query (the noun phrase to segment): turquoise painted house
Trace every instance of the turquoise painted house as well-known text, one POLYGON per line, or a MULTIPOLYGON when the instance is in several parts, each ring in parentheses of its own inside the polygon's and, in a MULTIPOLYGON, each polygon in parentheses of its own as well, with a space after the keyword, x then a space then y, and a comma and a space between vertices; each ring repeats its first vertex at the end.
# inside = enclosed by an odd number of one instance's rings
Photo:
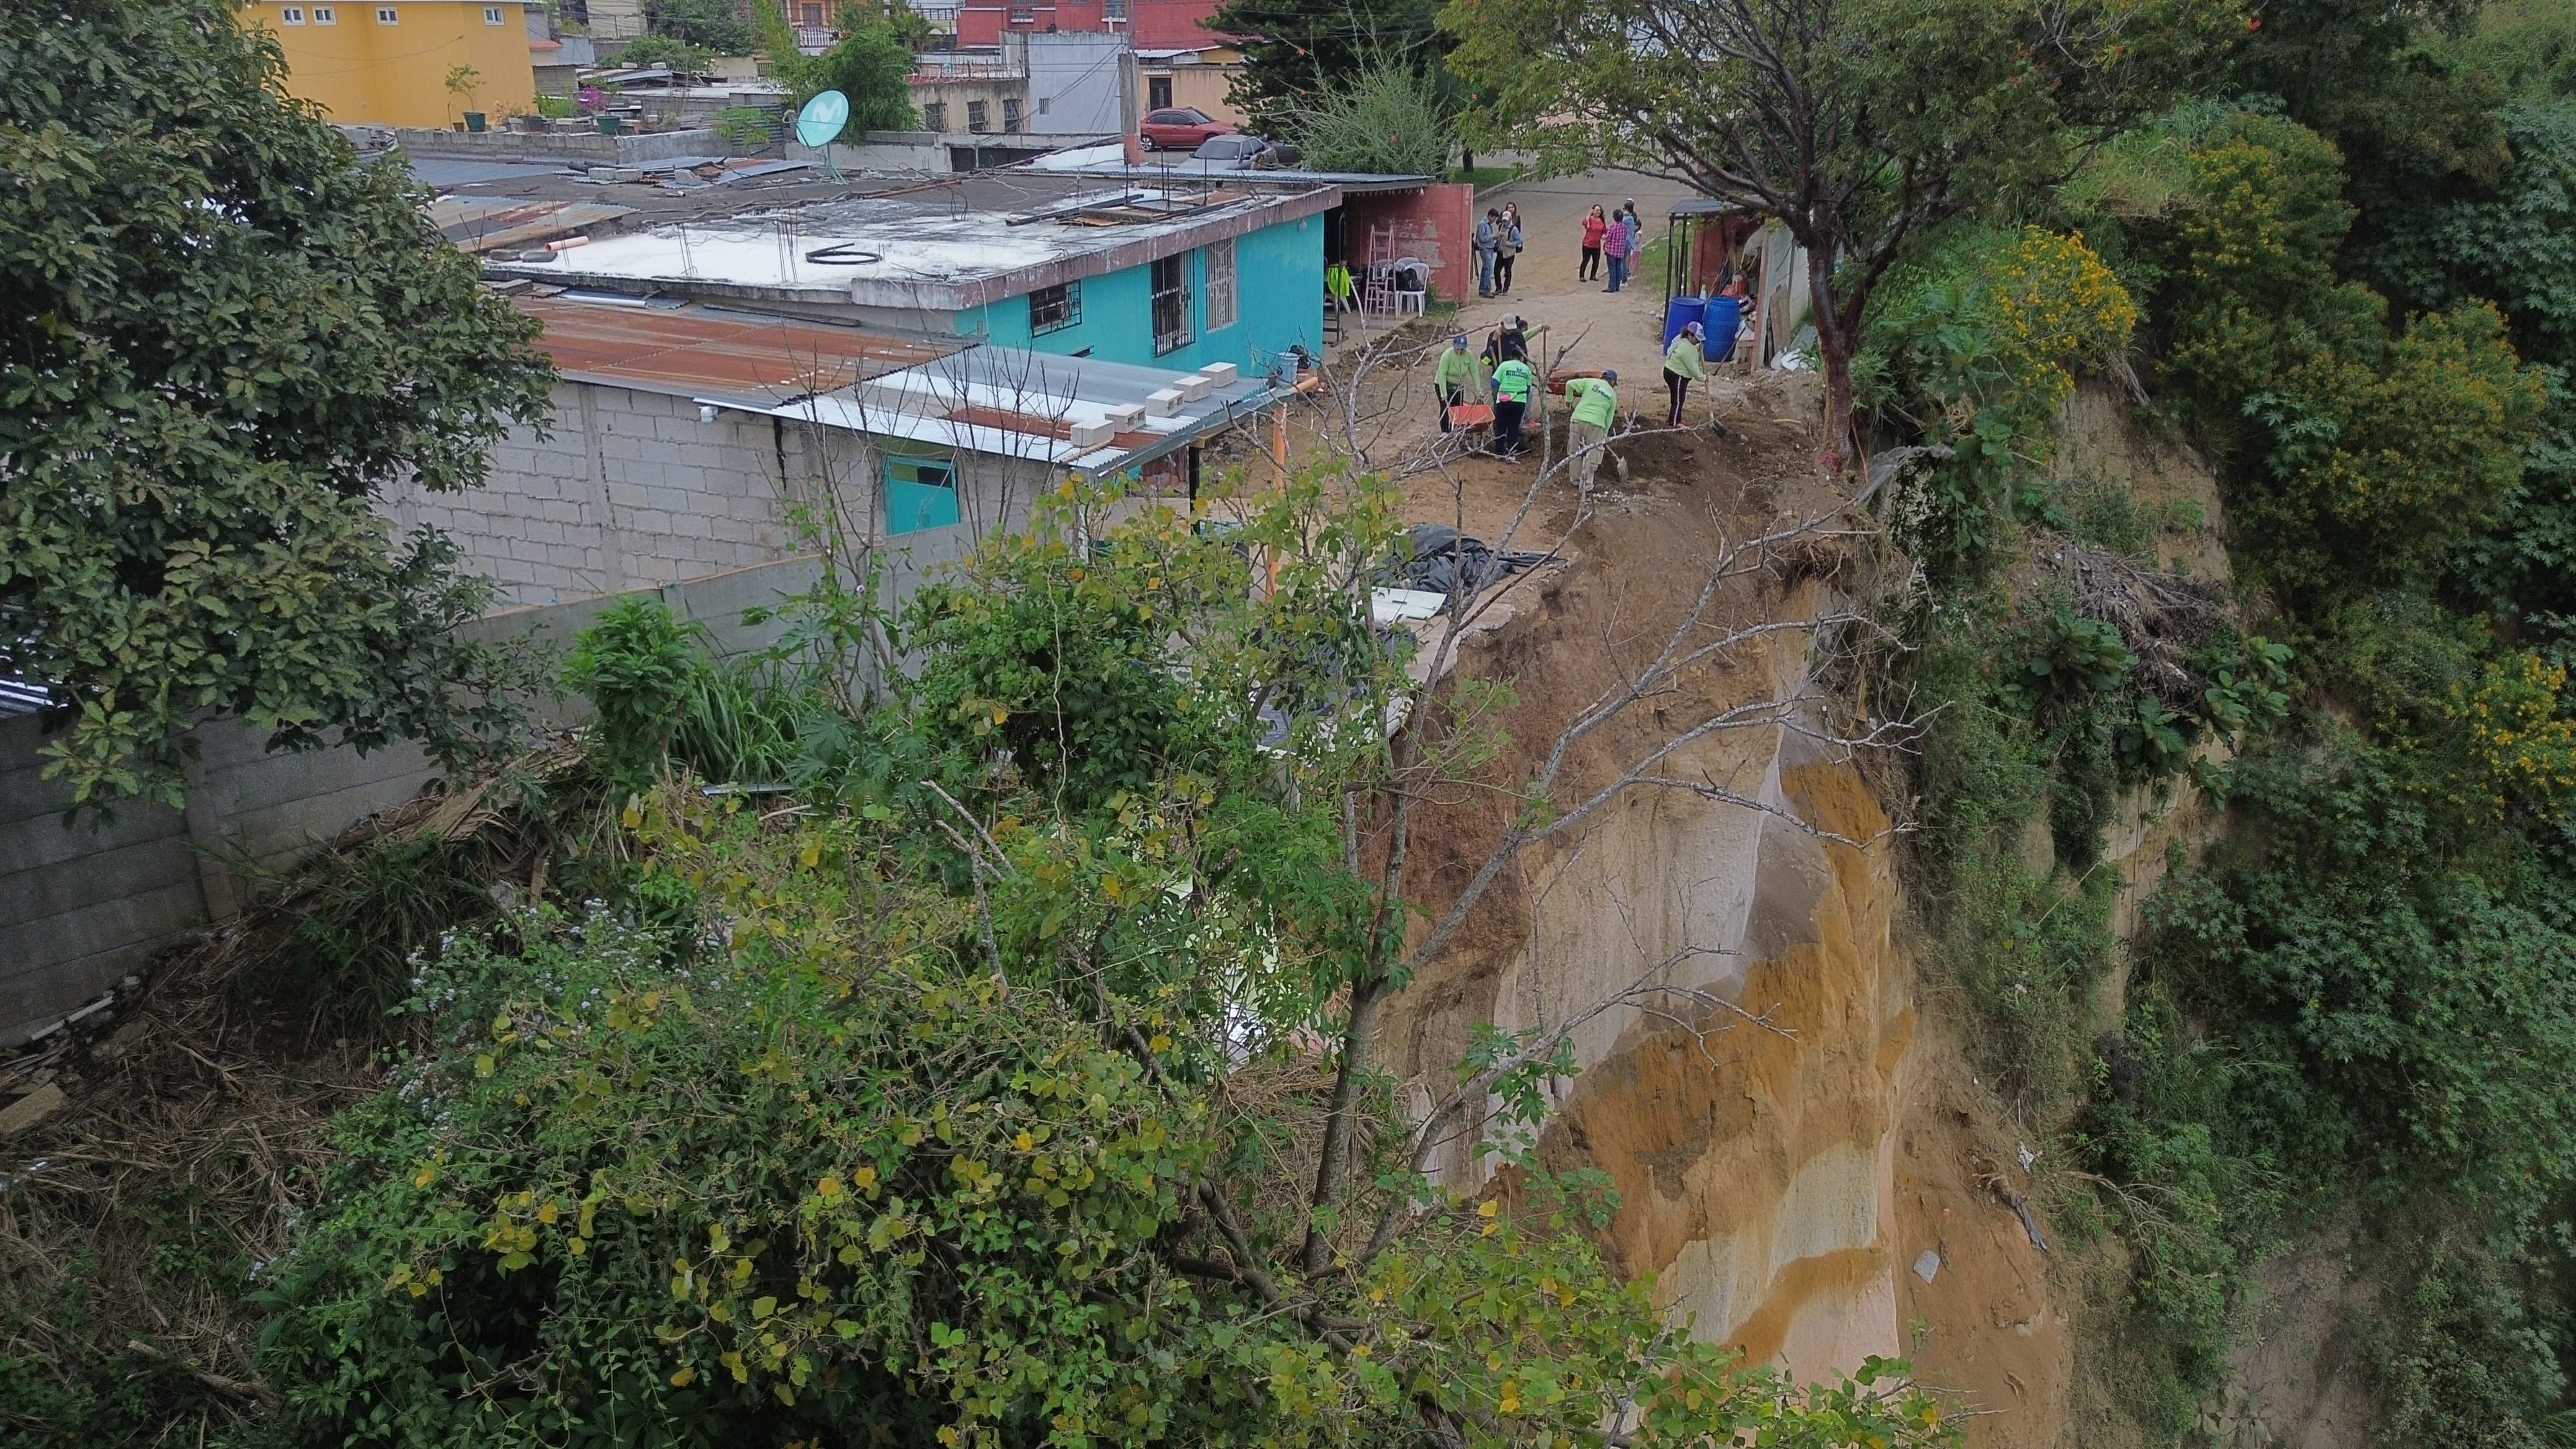
POLYGON ((490 272, 667 302, 747 302, 813 319, 1176 371, 1225 361, 1254 376, 1269 372, 1292 346, 1320 352, 1326 217, 1342 201, 1341 187, 1286 171, 1251 178, 1136 180, 1013 170, 722 214, 600 237, 555 256, 486 262, 490 272))
POLYGON ((1317 323, 1323 283, 1323 222, 1319 212, 1204 241, 1182 235, 1163 254, 1112 270, 1071 277, 958 312, 954 324, 956 333, 1045 352, 1185 370, 1230 361, 1252 376, 1264 372, 1293 345, 1320 351, 1317 323))

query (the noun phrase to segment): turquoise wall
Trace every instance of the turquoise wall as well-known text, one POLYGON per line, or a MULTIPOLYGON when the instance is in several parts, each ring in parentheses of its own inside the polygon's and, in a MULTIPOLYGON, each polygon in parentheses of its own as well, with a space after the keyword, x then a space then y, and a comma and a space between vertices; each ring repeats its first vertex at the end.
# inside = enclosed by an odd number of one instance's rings
POLYGON ((1204 258, 1198 249, 1187 253, 1195 336, 1190 344, 1158 357, 1152 348, 1150 264, 1081 279, 1079 323, 1032 337, 1025 294, 955 314, 959 335, 982 335, 994 343, 1066 355, 1084 350, 1104 360, 1184 371, 1217 361, 1232 362, 1251 372, 1294 343, 1318 352, 1323 276, 1321 216, 1311 216, 1237 237, 1238 321, 1213 333, 1206 328, 1204 258))

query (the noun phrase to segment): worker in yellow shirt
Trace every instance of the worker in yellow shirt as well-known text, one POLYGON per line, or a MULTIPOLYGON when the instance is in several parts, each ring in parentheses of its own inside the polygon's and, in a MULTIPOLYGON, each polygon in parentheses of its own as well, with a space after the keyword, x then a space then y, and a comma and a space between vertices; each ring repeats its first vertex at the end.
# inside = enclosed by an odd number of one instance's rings
POLYGON ((1528 408, 1537 384, 1534 371, 1524 358, 1516 356, 1506 360, 1493 371, 1493 382, 1496 392, 1494 445, 1496 454, 1506 461, 1518 461, 1523 449, 1522 431, 1528 408))
POLYGON ((1606 448, 1607 436, 1617 413, 1616 369, 1603 369, 1597 377, 1579 377, 1568 380, 1564 391, 1572 406, 1569 429, 1570 464, 1579 493, 1588 494, 1606 448))
POLYGON ((1486 393, 1486 379, 1481 358, 1469 351, 1467 333, 1453 334, 1449 346, 1441 352, 1435 365, 1433 382, 1440 411, 1439 428, 1444 435, 1452 430, 1450 409, 1462 403, 1482 400, 1486 393))
POLYGON ((1669 346, 1664 361, 1664 377, 1670 397, 1668 428, 1683 427, 1684 402, 1689 384, 1705 377, 1702 361, 1703 326, 1699 321, 1686 322, 1669 346))

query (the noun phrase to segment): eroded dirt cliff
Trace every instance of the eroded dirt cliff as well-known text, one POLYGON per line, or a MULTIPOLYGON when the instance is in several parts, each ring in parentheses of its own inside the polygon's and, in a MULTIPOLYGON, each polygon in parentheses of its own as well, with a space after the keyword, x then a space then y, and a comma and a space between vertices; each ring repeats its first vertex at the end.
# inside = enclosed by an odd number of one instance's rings
MULTIPOLYGON (((1443 1089, 1474 1025, 1552 1026, 1650 980, 1682 989, 1604 1010, 1574 1034, 1580 1074, 1558 1083, 1541 1153, 1551 1166, 1598 1166, 1620 1192, 1607 1243, 1703 1336, 1814 1377, 1878 1354, 1903 1354, 1971 1414, 1971 1442, 2002 1447, 2106 1442, 2076 1409, 2079 1302, 2116 1265, 2044 1252, 2040 1185, 2048 1171, 1971 1069, 1937 991, 1919 989, 1891 827, 1906 809, 1902 771, 1873 769, 1789 728, 1723 732, 1691 747, 1670 773, 1711 782, 1747 804, 1670 789, 1640 789, 1563 839, 1523 855, 1395 1010, 1388 1040, 1419 1101, 1443 1089)), ((1519 702, 1507 719, 1521 767, 1670 629, 1723 546, 1827 500, 1806 438, 1771 419, 1722 439, 1636 456, 1621 492, 1570 536, 1574 565, 1537 583, 1508 625, 1467 648, 1462 671, 1515 682, 1519 702)), ((2061 471, 2073 487, 2113 483, 2195 525, 2166 530, 2158 551, 2202 572, 2224 572, 2214 489, 2197 461, 2136 424, 2115 394, 2090 388, 2069 406, 2061 471)), ((1605 782, 1661 728, 1761 697, 1788 698, 1834 661, 1827 641, 1792 632, 1738 650, 1685 680, 1663 707, 1585 744, 1578 769, 1605 782)), ((2125 935, 2164 869, 2168 845, 2206 830, 2188 790, 2122 799, 2104 868, 2120 872, 2116 926, 2125 935)), ((1710 627, 1819 615, 1862 580, 1858 555, 1794 557, 1733 589, 1710 627)), ((1413 893, 1436 907, 1482 859, 1513 805, 1498 793, 1461 791, 1419 844, 1413 893)), ((1488 1170, 1460 1143, 1444 1166, 1463 1185, 1488 1170)), ((2098 1003, 2107 1024, 2119 1010, 2116 971, 2098 1003)), ((1868 702, 1844 677, 1830 682, 1859 710, 1868 702)))

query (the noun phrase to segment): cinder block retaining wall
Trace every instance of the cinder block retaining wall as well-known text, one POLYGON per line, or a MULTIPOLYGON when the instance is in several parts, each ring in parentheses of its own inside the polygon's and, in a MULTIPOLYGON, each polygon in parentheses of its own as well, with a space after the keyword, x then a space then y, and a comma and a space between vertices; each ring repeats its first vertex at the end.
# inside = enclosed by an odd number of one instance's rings
MULTIPOLYGON (((304 753, 269 753, 263 732, 228 719, 200 725, 201 767, 184 813, 160 806, 128 806, 111 823, 60 823, 70 797, 60 782, 41 779, 43 735, 33 716, 0 721, 0 1048, 22 1042, 104 992, 190 926, 232 917, 248 889, 223 862, 242 858, 276 869, 367 815, 410 798, 436 771, 414 746, 400 745, 363 755, 347 748, 304 753)), ((674 583, 658 590, 674 612, 704 624, 720 650, 758 648, 776 637, 777 624, 747 629, 740 620, 746 607, 775 605, 813 585, 820 563, 807 555, 674 583)), ((496 637, 526 634, 559 653, 612 599, 593 597, 494 614, 475 627, 496 637)), ((549 709, 556 722, 574 722, 577 699, 549 709)))

